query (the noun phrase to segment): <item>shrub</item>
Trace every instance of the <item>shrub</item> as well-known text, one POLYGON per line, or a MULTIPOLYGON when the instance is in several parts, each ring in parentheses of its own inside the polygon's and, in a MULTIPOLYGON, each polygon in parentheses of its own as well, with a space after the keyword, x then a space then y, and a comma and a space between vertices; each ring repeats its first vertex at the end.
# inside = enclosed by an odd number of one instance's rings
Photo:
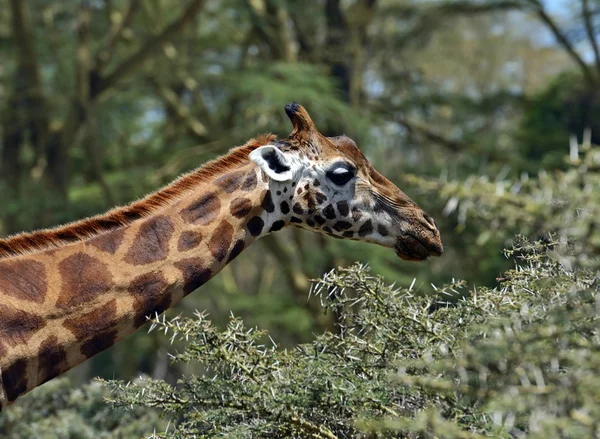
POLYGON ((205 367, 204 375, 184 377, 176 386, 150 379, 127 384, 109 380, 113 406, 155 408, 170 421, 169 429, 159 437, 278 437, 344 438, 349 437, 534 437, 592 437, 600 433, 600 341, 597 330, 599 298, 595 273, 588 269, 567 269, 553 254, 558 244, 552 241, 529 243, 523 240, 506 255, 517 258, 517 266, 506 274, 498 288, 467 291, 459 281, 437 289, 434 295, 417 294, 409 288, 396 288, 369 274, 368 266, 358 265, 331 272, 315 283, 311 292, 320 296, 325 309, 338 315, 337 333, 326 333, 292 350, 280 350, 264 331, 245 327, 240 319, 232 317, 225 331, 218 331, 202 313, 191 319, 155 320, 153 327, 187 343, 184 351, 172 357, 179 362, 201 362, 205 367))

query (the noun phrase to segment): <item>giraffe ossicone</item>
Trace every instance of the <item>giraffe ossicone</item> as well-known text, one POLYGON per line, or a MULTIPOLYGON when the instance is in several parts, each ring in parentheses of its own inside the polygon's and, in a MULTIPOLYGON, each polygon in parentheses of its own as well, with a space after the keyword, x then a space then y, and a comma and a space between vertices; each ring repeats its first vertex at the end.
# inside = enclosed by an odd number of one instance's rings
POLYGON ((294 103, 284 108, 293 125, 293 131, 287 139, 278 139, 272 135, 258 137, 188 174, 141 200, 98 216, 56 228, 17 235, 0 240, 0 410, 23 394, 109 347, 208 281, 255 240, 290 225, 315 231, 339 238, 371 242, 391 248, 404 260, 422 260, 442 254, 440 234, 432 218, 398 188, 374 169, 352 140, 346 136, 326 137, 319 132, 304 107, 294 103))

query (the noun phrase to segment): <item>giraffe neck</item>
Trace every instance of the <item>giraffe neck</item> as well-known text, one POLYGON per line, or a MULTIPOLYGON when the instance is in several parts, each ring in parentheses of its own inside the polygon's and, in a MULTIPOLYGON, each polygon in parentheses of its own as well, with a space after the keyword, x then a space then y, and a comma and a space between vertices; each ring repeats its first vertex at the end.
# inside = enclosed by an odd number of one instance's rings
POLYGON ((279 209, 283 201, 276 199, 277 209, 266 177, 254 164, 247 162, 234 170, 205 182, 147 216, 128 225, 94 237, 49 250, 0 260, 0 409, 21 395, 111 346, 146 322, 148 318, 164 311, 214 276, 257 238, 283 227, 290 219, 289 209, 279 209))

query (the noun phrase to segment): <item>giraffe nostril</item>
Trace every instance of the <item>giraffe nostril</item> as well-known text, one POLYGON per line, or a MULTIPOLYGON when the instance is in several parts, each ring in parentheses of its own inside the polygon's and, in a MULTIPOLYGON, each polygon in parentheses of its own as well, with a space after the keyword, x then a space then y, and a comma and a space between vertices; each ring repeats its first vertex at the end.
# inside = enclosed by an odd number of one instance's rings
POLYGON ((433 230, 437 229, 436 223, 435 222, 433 218, 426 214, 424 214, 423 217, 425 221, 432 229, 433 230))

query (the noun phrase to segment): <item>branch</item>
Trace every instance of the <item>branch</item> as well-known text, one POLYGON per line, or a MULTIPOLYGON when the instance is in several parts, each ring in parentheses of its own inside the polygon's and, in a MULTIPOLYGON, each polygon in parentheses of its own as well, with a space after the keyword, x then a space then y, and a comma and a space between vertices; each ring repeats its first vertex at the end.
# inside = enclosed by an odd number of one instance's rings
POLYGON ((570 56, 579 66, 584 76, 590 85, 594 86, 597 81, 589 67, 576 51, 562 31, 560 29, 556 23, 549 15, 543 5, 539 0, 529 0, 529 3, 533 4, 540 19, 546 24, 553 34, 558 42, 567 52, 570 56))
POLYGON ((410 132, 421 136, 431 141, 439 144, 443 146, 452 151, 458 152, 465 149, 463 147, 460 143, 444 137, 437 133, 432 132, 427 128, 421 125, 414 122, 409 122, 404 119, 400 118, 396 118, 396 121, 403 126, 410 132))
POLYGON ((293 48, 292 36, 288 24, 288 15, 286 10, 281 6, 281 2, 270 0, 246 0, 246 5, 249 11, 253 28, 258 36, 268 47, 275 59, 290 62, 296 62, 296 54, 293 48))
POLYGON ((76 68, 76 98, 83 109, 86 109, 89 102, 90 94, 90 71, 92 70, 91 59, 91 55, 89 45, 91 14, 90 8, 84 3, 79 8, 77 19, 77 45, 76 68))
POLYGON ((107 76, 100 79, 96 90, 94 90, 96 96, 101 94, 113 86, 118 82, 133 72, 147 60, 153 52, 159 48, 163 44, 170 40, 176 35, 188 24, 204 5, 205 0, 192 0, 184 11, 181 16, 165 28, 163 32, 147 41, 141 48, 118 66, 107 76))
POLYGON ((18 68, 16 78, 16 95, 22 94, 20 101, 29 124, 31 140, 37 153, 40 153, 48 135, 49 118, 43 93, 38 62, 34 47, 34 36, 27 2, 19 0, 10 0, 11 23, 17 49, 16 54, 18 68))
POLYGON ((176 92, 169 87, 160 84, 158 80, 154 78, 150 78, 150 82, 155 88, 163 100, 177 115, 183 122, 186 128, 195 136, 201 140, 205 140, 208 133, 208 131, 205 125, 192 115, 190 108, 182 104, 181 103, 176 92))
POLYGON ((589 0, 582 0, 582 12, 587 35, 590 44, 594 53, 595 60, 597 72, 600 76, 600 53, 596 39, 593 27, 591 12, 589 8, 589 0))
POLYGON ((504 11, 514 9, 523 9, 523 4, 522 0, 500 0, 502 1, 484 2, 475 3, 470 1, 457 1, 449 2, 445 1, 430 7, 433 10, 444 15, 453 14, 480 14, 495 11, 504 11))
POLYGON ((330 439, 339 439, 332 431, 325 427, 321 425, 317 425, 312 423, 297 416, 292 416, 290 419, 291 423, 296 425, 302 429, 311 432, 313 437, 317 438, 330 439))
MULTIPOLYGON (((111 56, 114 52, 116 44, 123 38, 123 34, 125 30, 130 24, 136 11, 138 10, 139 0, 130 0, 128 9, 123 17, 119 12, 120 21, 114 26, 110 30, 106 47, 99 51, 97 57, 97 65, 100 66, 109 61, 111 56)), ((102 70, 99 66, 97 70, 102 70)))
POLYGON ((283 272, 283 274, 286 278, 296 299, 300 299, 311 311, 316 311, 311 306, 310 302, 306 301, 306 297, 305 293, 309 286, 309 281, 302 268, 304 268, 294 262, 289 252, 285 247, 281 245, 280 241, 272 237, 268 237, 262 241, 263 245, 269 250, 278 261, 283 272))

